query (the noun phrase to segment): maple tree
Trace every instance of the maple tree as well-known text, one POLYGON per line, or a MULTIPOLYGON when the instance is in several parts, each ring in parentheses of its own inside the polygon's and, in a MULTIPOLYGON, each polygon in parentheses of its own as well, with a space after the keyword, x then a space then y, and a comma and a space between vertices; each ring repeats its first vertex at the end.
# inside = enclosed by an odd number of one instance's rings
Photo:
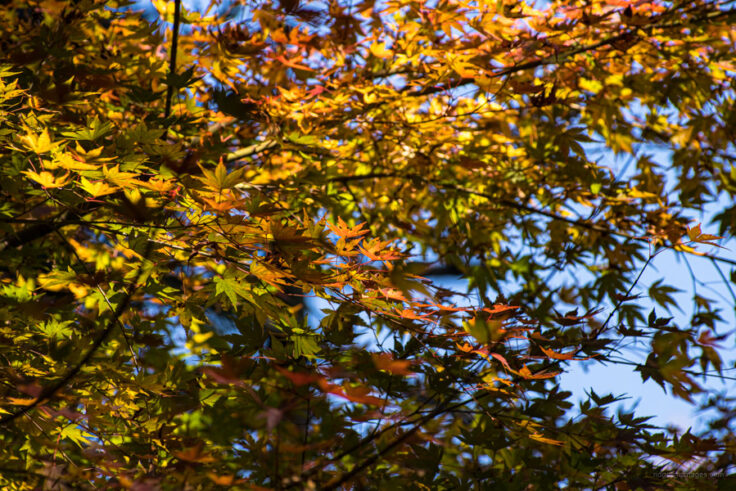
MULTIPOLYGON (((733 401, 698 380, 723 373, 720 304, 696 292, 694 317, 681 326, 645 307, 638 278, 662 250, 710 258, 723 277, 736 263, 715 246, 736 227, 736 206, 724 197, 735 193, 734 3, 697 0, 682 2, 613 0, 505 1, 214 2, 201 10, 188 10, 179 2, 154 1, 157 20, 150 22, 126 1, 8 1, 0 6, 0 194, 0 482, 5 489, 215 489, 486 489, 717 488, 729 479, 703 479, 734 467, 733 401), (659 428, 632 411, 611 412, 618 396, 592 393, 575 408, 559 382, 573 365, 587 359, 614 365, 630 340, 643 342, 648 356, 634 368, 679 398, 719 409, 709 428, 698 433, 659 428), (436 280, 443 273, 467 279, 468 293, 451 291, 436 280), (717 208, 713 225, 698 225, 689 218, 706 205, 717 208), (620 170, 606 155, 628 163, 620 170)), ((651 284, 647 294, 663 310, 674 303, 672 284, 651 284)))

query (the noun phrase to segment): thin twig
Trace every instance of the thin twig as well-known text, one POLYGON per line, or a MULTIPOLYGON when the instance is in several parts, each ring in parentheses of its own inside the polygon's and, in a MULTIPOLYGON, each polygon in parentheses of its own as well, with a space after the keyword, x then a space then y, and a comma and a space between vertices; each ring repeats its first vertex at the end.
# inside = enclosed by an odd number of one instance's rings
POLYGON ((651 262, 655 255, 650 255, 645 263, 634 281, 627 290, 624 296, 619 298, 616 304, 613 309, 609 314, 604 323, 600 328, 596 330, 596 334, 603 332, 612 318, 619 309, 623 303, 625 301, 629 298, 631 293, 638 283, 647 267, 651 262))

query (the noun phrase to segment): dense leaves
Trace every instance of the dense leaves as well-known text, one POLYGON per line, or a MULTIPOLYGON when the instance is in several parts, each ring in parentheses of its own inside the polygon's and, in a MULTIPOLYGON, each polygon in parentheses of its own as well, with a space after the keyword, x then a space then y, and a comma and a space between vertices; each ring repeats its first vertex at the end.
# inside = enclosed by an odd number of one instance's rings
POLYGON ((724 475, 734 466, 733 400, 709 390, 704 376, 723 374, 721 304, 695 293, 693 318, 684 326, 660 313, 676 305, 677 288, 667 280, 640 286, 641 273, 665 250, 711 258, 724 280, 735 263, 717 243, 736 228, 734 152, 734 9, 730 1, 562 1, 214 2, 201 10, 157 0, 145 15, 125 1, 4 1, 0 10, 0 415, 0 483, 7 489, 212 489, 225 486, 246 489, 629 489, 730 487, 724 475), (719 413, 703 433, 656 427, 646 416, 615 408, 621 396, 592 392, 576 407, 559 383, 571 366, 582 362, 621 363, 630 340, 642 340, 647 354, 631 367, 683 400, 704 402, 719 413), (467 279, 468 292, 454 292, 437 279, 444 274, 467 279), (713 225, 690 220, 707 205, 717 209, 713 225))

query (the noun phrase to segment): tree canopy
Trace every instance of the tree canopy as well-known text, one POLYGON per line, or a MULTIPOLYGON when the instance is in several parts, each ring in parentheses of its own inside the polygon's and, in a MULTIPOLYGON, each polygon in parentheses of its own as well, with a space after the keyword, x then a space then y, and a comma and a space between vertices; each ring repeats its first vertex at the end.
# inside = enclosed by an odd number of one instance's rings
POLYGON ((736 229, 736 109, 734 99, 736 16, 732 1, 584 0, 216 1, 201 8, 155 0, 155 17, 124 1, 78 0, 6 1, 0 7, 0 481, 4 489, 559 489, 707 489, 733 485, 725 475, 735 466, 734 399, 708 388, 707 377, 727 377, 730 366, 722 357, 724 309, 734 309, 734 259, 717 243, 736 229), (591 392, 579 405, 559 386, 567 371, 584 361, 610 365, 626 363, 676 397, 712 408, 710 425, 699 431, 658 427, 632 410, 612 411, 621 395, 591 392), (643 286, 638 281, 662 251, 709 258, 731 295, 730 306, 695 291, 692 318, 681 324, 663 315, 675 302, 670 280, 643 286), (454 291, 438 279, 444 274, 467 281, 467 291, 454 291), (704 207, 714 210, 712 224, 694 221, 704 207), (631 342, 646 352, 641 361, 631 361, 631 342))

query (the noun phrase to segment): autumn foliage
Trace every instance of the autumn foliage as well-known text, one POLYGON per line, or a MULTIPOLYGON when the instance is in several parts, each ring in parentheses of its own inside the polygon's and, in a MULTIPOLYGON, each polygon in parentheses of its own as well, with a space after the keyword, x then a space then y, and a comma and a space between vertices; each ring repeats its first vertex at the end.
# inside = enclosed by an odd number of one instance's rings
POLYGON ((554 1, 215 1, 199 8, 158 0, 144 13, 125 0, 9 1, 0 6, 0 483, 3 489, 631 489, 715 489, 729 480, 700 477, 725 474, 735 465, 734 400, 709 388, 706 377, 724 376, 722 305, 696 292, 692 320, 681 326, 661 314, 675 303, 671 283, 639 284, 642 268, 652 267, 661 252, 710 258, 725 282, 735 263, 718 243, 736 229, 734 66, 736 12, 731 1, 566 0, 554 1), (676 397, 716 409, 709 428, 700 432, 660 428, 632 410, 613 411, 619 395, 590 393, 579 405, 559 384, 571 367, 583 363, 627 363, 676 397), (692 221, 706 205, 715 210, 713 224, 692 221), (634 339, 647 353, 634 362, 627 348, 634 339), (441 275, 460 277, 468 286, 448 285, 441 275))

